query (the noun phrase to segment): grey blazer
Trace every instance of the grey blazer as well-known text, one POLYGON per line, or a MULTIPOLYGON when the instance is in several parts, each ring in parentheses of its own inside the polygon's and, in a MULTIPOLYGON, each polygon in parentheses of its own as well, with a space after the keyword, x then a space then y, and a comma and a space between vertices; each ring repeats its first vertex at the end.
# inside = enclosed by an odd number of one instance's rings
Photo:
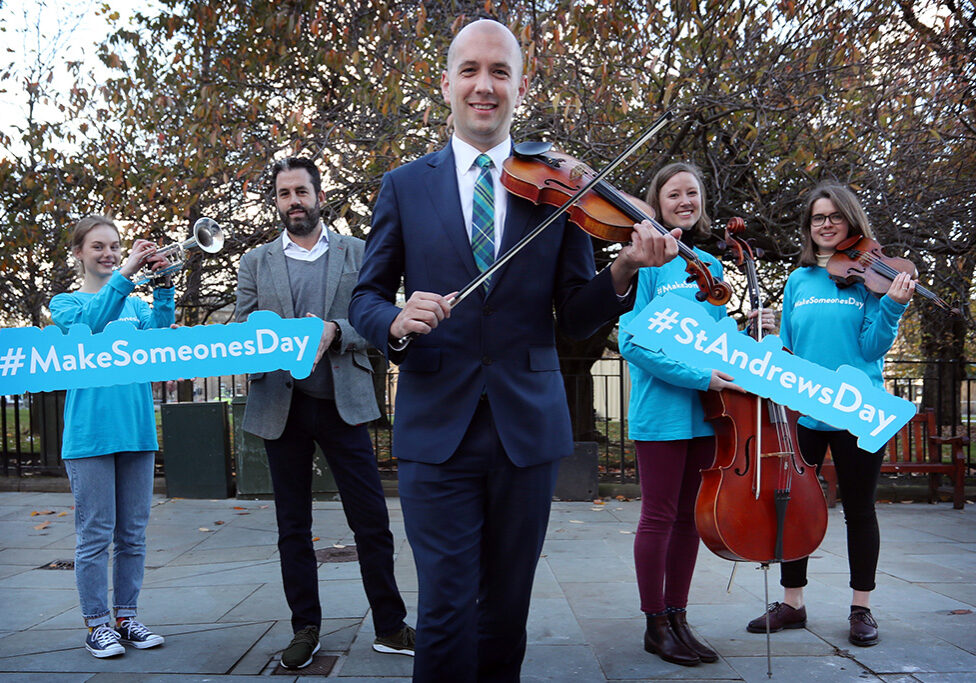
MULTIPOLYGON (((337 410, 344 421, 354 425, 372 420, 380 416, 374 395, 371 366, 366 354, 367 342, 348 322, 348 309, 352 291, 357 282, 364 251, 364 241, 329 231, 328 269, 324 310, 316 314, 323 319, 334 321, 341 330, 341 349, 337 352, 329 350, 319 362, 328 362, 332 365, 337 410)), ((269 310, 284 318, 295 317, 282 240, 278 239, 243 254, 239 267, 235 319, 243 322, 254 310, 269 310)), ((277 439, 283 433, 288 415, 294 382, 290 372, 280 370, 251 375, 243 429, 265 439, 277 439)))

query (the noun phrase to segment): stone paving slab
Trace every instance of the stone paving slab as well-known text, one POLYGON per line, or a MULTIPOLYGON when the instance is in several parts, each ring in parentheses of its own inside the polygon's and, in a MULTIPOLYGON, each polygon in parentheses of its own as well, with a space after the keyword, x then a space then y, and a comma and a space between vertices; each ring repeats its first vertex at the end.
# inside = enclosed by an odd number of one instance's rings
MULTIPOLYGON (((55 559, 73 559, 74 535, 70 493, 1 492, 0 503, 0 681, 243 681, 270 674, 291 637, 289 614, 280 583, 273 502, 264 500, 198 500, 154 498, 140 617, 168 639, 165 646, 103 661, 93 658, 83 648, 84 636, 72 572, 36 569, 55 559), (56 514, 29 516, 47 509, 56 514)), ((732 564, 701 548, 688 609, 689 620, 699 637, 721 654, 719 662, 692 667, 674 666, 642 651, 644 620, 640 612, 632 550, 640 501, 610 501, 606 504, 555 502, 533 590, 523 681, 766 681, 766 637, 745 632, 744 624, 764 611, 764 573, 743 562, 727 591, 732 564)), ((774 681, 884 681, 888 683, 967 683, 976 677, 976 510, 971 506, 961 513, 944 504, 879 505, 882 551, 873 609, 881 627, 881 644, 861 649, 846 642, 850 595, 843 516, 840 507, 830 511, 826 541, 811 559, 807 628, 773 634, 771 641, 774 681)), ((374 653, 372 620, 355 563, 321 563, 319 589, 323 604, 322 653, 340 657, 329 678, 355 683, 408 682, 412 666, 410 657, 374 653)), ((388 499, 396 548, 395 571, 413 624, 417 597, 416 574, 397 499, 388 499)), ((316 548, 353 544, 339 501, 314 503, 316 548)), ((781 599, 778 567, 769 570, 769 600, 781 599)), ((324 680, 296 673, 273 680, 324 680)))

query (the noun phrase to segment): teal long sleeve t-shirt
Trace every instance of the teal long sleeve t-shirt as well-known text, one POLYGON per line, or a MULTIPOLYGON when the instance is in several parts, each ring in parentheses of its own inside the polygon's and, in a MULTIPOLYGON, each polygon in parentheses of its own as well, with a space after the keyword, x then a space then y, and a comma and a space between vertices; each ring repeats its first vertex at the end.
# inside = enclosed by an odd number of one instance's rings
MULTIPOLYGON (((153 401, 150 382, 68 390, 65 403, 62 459, 96 456, 127 451, 156 451, 158 447, 153 401)), ((75 292, 59 294, 51 299, 50 308, 53 321, 63 330, 74 324, 85 324, 95 333, 102 332, 108 323, 116 320, 129 321, 140 329, 169 327, 175 320, 174 288, 158 288, 153 291, 153 303, 151 307, 140 299, 129 295, 134 289, 133 283, 116 271, 98 293, 75 292)))
MULTIPOLYGON (((784 346, 798 356, 832 370, 845 364, 865 372, 875 387, 883 388, 883 362, 897 335, 900 318, 907 306, 884 296, 879 299, 860 283, 840 289, 822 266, 800 267, 791 273, 785 285, 780 333, 784 346)), ((837 427, 803 416, 798 424, 812 429, 837 431, 837 427)))
MULTIPOLYGON (((671 441, 713 435, 715 430, 706 422, 698 392, 708 389, 711 378, 711 370, 698 369, 676 361, 657 351, 650 351, 633 343, 633 336, 622 330, 654 298, 670 292, 701 304, 716 321, 728 316, 725 307, 697 301, 694 296, 698 291, 697 284, 686 282, 688 277, 683 259, 676 259, 658 268, 641 268, 638 277, 638 286, 634 308, 620 319, 620 352, 629 364, 631 386, 629 406, 629 439, 643 441, 671 441)), ((715 277, 722 278, 722 267, 717 258, 697 248, 692 249, 703 262, 709 263, 709 269, 715 277)))

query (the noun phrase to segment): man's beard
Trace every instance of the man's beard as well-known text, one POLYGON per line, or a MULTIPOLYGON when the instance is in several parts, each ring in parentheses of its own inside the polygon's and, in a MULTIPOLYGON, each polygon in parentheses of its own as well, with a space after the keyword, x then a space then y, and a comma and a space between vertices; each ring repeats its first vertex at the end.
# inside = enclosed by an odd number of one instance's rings
MULTIPOLYGON (((305 209, 305 215, 300 217, 290 217, 287 212, 283 212, 279 210, 280 217, 285 227, 289 233, 298 237, 302 237, 310 234, 317 226, 319 222, 321 214, 321 208, 320 204, 317 200, 316 203, 311 209, 305 209)), ((290 211, 296 207, 292 206, 287 210, 290 211)))

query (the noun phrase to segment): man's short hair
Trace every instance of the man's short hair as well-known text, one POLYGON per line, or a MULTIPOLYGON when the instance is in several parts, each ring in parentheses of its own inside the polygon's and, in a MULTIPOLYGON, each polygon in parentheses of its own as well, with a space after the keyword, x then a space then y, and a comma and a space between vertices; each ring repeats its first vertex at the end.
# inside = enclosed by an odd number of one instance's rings
POLYGON ((319 171, 311 159, 298 157, 290 157, 276 161, 272 170, 271 192, 274 197, 276 190, 276 180, 279 173, 283 171, 302 169, 306 170, 309 174, 311 178, 315 194, 318 195, 321 190, 321 176, 319 171))

